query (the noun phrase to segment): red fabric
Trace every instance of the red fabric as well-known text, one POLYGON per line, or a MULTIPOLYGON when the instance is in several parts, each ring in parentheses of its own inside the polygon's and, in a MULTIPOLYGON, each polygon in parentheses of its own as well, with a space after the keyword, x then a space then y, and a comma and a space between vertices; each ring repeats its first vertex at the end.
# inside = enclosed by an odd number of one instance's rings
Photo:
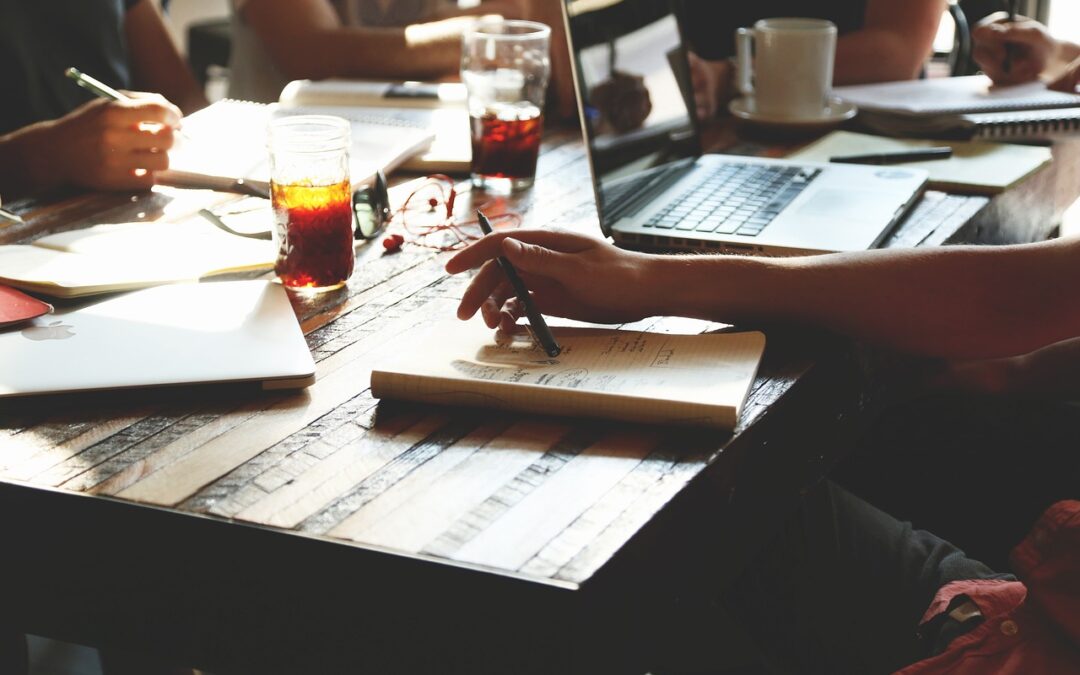
POLYGON ((1080 672, 1080 501, 1064 501, 1056 504, 1043 515, 1027 538, 1012 551, 1013 566, 1025 583, 994 580, 953 582, 940 589, 923 618, 924 623, 941 613, 955 596, 963 594, 971 598, 984 616, 984 622, 972 631, 955 639, 944 653, 909 666, 895 675, 933 675, 943 673, 958 675, 993 673, 997 675, 1040 673, 1068 674, 1080 672))

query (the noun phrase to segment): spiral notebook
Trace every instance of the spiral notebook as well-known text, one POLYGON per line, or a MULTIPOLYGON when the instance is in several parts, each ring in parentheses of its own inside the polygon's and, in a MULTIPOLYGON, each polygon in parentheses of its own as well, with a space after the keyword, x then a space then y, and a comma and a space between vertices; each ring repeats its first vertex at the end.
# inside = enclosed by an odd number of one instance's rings
POLYGON ((1046 138, 1080 131, 1080 95, 1049 90, 1043 82, 1001 87, 994 85, 985 75, 965 77, 941 78, 841 87, 835 88, 835 94, 844 100, 855 104, 860 108, 859 123, 869 129, 890 135, 919 136, 962 139, 1001 139, 1046 138))
POLYGON ((168 185, 233 191, 238 178, 265 190, 269 177, 269 159, 267 147, 267 126, 275 117, 308 114, 334 115, 347 119, 351 124, 350 174, 354 185, 368 181, 378 169, 388 173, 416 154, 423 152, 432 142, 434 134, 425 128, 388 115, 362 113, 347 107, 292 108, 226 99, 184 118, 183 134, 170 154, 170 169, 159 174, 159 182, 168 185))

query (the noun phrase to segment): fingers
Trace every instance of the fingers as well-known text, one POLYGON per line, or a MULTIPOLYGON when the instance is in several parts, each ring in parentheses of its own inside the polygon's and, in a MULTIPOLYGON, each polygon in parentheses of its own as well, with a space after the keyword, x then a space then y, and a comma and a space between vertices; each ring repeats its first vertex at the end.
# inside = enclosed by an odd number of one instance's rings
POLYGON ((115 101, 105 108, 105 121, 107 125, 118 127, 136 127, 145 123, 158 124, 170 127, 177 127, 182 119, 182 115, 179 109, 160 96, 149 96, 145 98, 133 99, 125 101, 115 101))
POLYGON ((491 295, 498 286, 506 281, 505 275, 494 260, 489 260, 482 266, 480 270, 470 283, 462 297, 457 313, 459 319, 466 320, 472 317, 476 312, 491 295))
POLYGON ((501 241, 509 237, 520 241, 570 253, 584 250, 598 244, 597 240, 584 235, 559 230, 545 229, 520 229, 504 232, 497 232, 479 240, 450 259, 446 265, 446 271, 451 274, 457 274, 480 266, 487 261, 504 254, 501 241))
POLYGON ((521 242, 515 238, 505 238, 502 242, 502 252, 517 269, 525 273, 531 273, 545 276, 558 277, 577 270, 572 255, 543 246, 521 242))
POLYGON ((1073 62, 1062 75, 1049 84, 1049 88, 1058 91, 1070 93, 1076 93, 1077 88, 1080 83, 1080 60, 1073 62))

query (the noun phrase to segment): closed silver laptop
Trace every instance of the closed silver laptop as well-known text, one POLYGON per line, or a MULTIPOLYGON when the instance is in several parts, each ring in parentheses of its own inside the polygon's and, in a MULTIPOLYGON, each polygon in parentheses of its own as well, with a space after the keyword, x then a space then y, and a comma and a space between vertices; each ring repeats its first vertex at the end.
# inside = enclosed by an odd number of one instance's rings
POLYGON ((253 382, 267 389, 301 388, 314 382, 315 366, 287 296, 282 286, 267 281, 231 281, 161 286, 113 297, 94 304, 39 317, 31 323, 0 332, 0 397, 67 392, 232 382, 253 382))
POLYGON ((686 52, 676 16, 667 3, 631 0, 597 3, 584 0, 564 0, 564 12, 572 56, 575 83, 602 229, 619 244, 633 248, 707 251, 770 255, 790 255, 867 249, 876 246, 917 201, 928 176, 923 170, 800 162, 729 155, 701 154, 686 52))

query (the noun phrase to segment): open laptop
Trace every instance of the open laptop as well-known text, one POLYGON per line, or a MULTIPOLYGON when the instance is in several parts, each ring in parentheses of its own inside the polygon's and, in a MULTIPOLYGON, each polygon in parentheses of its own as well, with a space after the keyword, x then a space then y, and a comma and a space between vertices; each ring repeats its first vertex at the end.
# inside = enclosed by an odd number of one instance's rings
POLYGON ((603 232, 625 247, 726 252, 771 255, 787 255, 868 249, 878 244, 920 197, 928 176, 923 170, 800 162, 701 153, 686 51, 676 16, 668 2, 649 0, 564 0, 564 13, 572 57, 577 98, 584 125, 591 171, 603 232))
POLYGON ((0 331, 0 397, 67 392, 230 382, 254 382, 266 389, 300 388, 314 382, 315 366, 287 296, 282 286, 266 281, 231 281, 160 286, 117 296, 92 305, 41 316, 26 324, 0 331))

